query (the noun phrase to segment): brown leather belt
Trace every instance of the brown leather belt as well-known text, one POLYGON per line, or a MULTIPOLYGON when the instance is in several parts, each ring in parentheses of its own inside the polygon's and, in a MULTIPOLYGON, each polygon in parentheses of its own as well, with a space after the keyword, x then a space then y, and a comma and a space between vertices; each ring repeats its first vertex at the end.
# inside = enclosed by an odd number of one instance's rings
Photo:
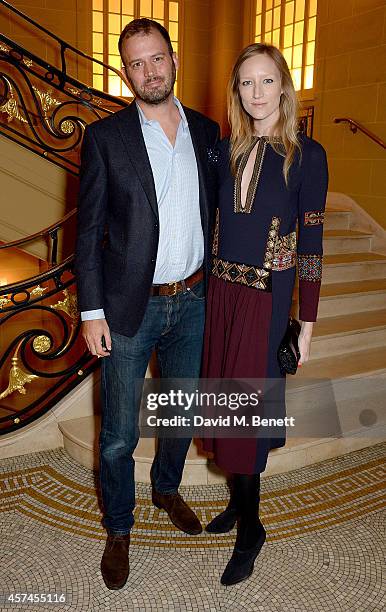
POLYGON ((185 291, 190 288, 198 282, 203 279, 203 270, 201 266, 197 271, 187 278, 180 281, 176 281, 171 283, 167 283, 158 285, 152 285, 150 291, 150 296, 173 296, 177 294, 185 291))

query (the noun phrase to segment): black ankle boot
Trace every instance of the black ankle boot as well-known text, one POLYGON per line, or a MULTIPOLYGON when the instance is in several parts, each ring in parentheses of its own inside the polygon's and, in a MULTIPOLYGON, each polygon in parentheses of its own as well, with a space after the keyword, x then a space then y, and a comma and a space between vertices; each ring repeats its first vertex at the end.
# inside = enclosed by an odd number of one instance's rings
POLYGON ((234 494, 234 486, 232 481, 229 481, 228 484, 230 491, 230 499, 228 505, 225 510, 215 517, 205 528, 206 532, 215 534, 226 533, 232 530, 236 523, 238 516, 238 511, 235 503, 234 494))
POLYGON ((214 518, 205 528, 206 532, 215 534, 226 533, 232 530, 236 523, 238 514, 236 509, 228 505, 226 509, 214 518))
POLYGON ((235 475, 234 486, 236 507, 239 511, 240 519, 238 527, 236 541, 233 553, 225 569, 221 578, 222 585, 233 585, 246 579, 252 574, 255 560, 261 549, 266 539, 266 533, 264 528, 258 517, 259 497, 259 487, 260 481, 259 474, 255 475, 235 475))
POLYGON ((254 562, 264 543, 266 538, 266 532, 259 520, 259 534, 255 543, 250 549, 242 550, 235 546, 231 557, 221 577, 221 584, 228 586, 236 584, 250 577, 254 568, 254 562))

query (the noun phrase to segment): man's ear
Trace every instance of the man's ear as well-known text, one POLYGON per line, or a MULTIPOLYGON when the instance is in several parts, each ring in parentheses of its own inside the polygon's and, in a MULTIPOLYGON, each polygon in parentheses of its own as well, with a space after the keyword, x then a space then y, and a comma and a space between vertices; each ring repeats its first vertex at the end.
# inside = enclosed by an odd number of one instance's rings
POLYGON ((121 74, 122 78, 126 85, 130 88, 130 83, 127 76, 126 69, 123 65, 119 70, 119 71, 121 74))
POLYGON ((172 58, 172 59, 174 63, 176 70, 178 70, 179 66, 179 60, 177 54, 174 52, 173 51, 172 58))

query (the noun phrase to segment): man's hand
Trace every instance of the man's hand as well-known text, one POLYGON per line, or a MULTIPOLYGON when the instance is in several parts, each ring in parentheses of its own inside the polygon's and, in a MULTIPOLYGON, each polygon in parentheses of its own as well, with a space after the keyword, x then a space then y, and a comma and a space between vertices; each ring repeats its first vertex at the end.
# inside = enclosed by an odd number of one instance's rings
POLYGON ((105 357, 109 356, 112 347, 110 332, 106 319, 95 319, 93 320, 87 320, 82 322, 82 335, 86 342, 88 348, 92 355, 99 357, 105 357), (102 336, 104 336, 106 348, 103 348, 102 343, 102 336))
POLYGON ((299 345, 300 359, 298 365, 300 366, 309 360, 310 348, 312 336, 313 328, 313 322, 307 322, 303 321, 302 323, 301 330, 299 336, 299 345))

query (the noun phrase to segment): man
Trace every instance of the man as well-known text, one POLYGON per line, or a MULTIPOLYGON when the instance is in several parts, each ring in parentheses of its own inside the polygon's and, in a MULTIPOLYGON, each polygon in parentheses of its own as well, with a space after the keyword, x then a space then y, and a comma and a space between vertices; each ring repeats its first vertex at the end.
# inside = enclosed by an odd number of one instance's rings
MULTIPOLYGON (((166 30, 158 22, 141 18, 127 25, 120 36, 119 48, 123 63, 122 76, 135 95, 135 101, 122 111, 87 126, 83 140, 76 259, 79 307, 82 312, 83 335, 91 353, 102 358, 102 426, 100 438, 100 474, 105 524, 108 536, 101 564, 102 574, 108 589, 120 589, 125 583, 129 573, 128 551, 135 503, 134 468, 133 452, 138 442, 136 421, 138 406, 135 400, 135 380, 144 378, 151 352, 156 347, 161 377, 191 378, 199 376, 204 320, 205 275, 209 260, 210 227, 213 214, 214 187, 208 169, 208 153, 218 138, 218 125, 197 112, 182 106, 172 93, 178 62, 166 30)), ((202 531, 200 521, 178 493, 190 439, 160 439, 151 472, 153 504, 166 510, 174 524, 186 533, 196 534, 202 531)))

